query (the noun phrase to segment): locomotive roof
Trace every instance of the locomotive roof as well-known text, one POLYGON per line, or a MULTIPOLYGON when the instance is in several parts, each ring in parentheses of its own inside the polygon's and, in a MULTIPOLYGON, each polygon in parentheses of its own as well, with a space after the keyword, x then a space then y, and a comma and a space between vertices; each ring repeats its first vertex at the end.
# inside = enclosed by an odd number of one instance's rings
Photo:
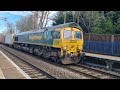
POLYGON ((44 32, 46 30, 42 29, 37 29, 39 30, 35 29, 37 30, 33 29, 35 30, 29 30, 31 31, 22 32, 15 35, 21 35, 31 33, 40 32, 44 32))
POLYGON ((20 35, 30 33, 40 32, 44 32, 46 30, 54 31, 55 29, 59 28, 72 27, 78 28, 82 30, 80 26, 76 23, 74 22, 69 22, 71 23, 67 23, 54 26, 48 27, 47 27, 40 29, 36 30, 38 29, 34 30, 28 31, 17 34, 15 35, 20 35))
POLYGON ((46 29, 54 29, 58 28, 71 27, 75 27, 81 29, 81 28, 78 24, 74 22, 69 22, 71 23, 67 23, 54 26, 50 27, 46 27, 46 29))

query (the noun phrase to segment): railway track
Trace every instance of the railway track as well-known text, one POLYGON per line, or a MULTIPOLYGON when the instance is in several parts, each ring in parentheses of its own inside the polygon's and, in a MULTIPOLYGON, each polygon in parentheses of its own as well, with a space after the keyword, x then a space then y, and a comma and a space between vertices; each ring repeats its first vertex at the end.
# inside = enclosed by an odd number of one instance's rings
MULTIPOLYGON (((65 66, 67 65, 62 65, 51 62, 47 60, 42 60, 57 67, 59 67, 63 68, 63 69, 68 71, 74 73, 75 76, 76 74, 81 76, 81 78, 79 78, 79 77, 75 78, 76 79, 78 78, 78 79, 82 79, 82 78, 85 79, 119 79, 120 77, 120 75, 116 74, 114 74, 110 72, 99 70, 95 68, 88 67, 80 64, 74 65, 69 65, 65 66)), ((31 65, 28 65, 27 66, 23 64, 21 65, 20 63, 20 67, 29 75, 30 75, 31 78, 40 79, 43 77, 43 79, 46 78, 56 78, 54 77, 56 73, 54 75, 50 75, 44 71, 41 71, 40 69, 40 72, 38 67, 33 66, 35 65, 30 66, 32 65, 29 63, 31 65), (32 71, 33 67, 35 68, 35 72, 33 69, 32 71), (32 67, 32 69, 30 68, 32 67), (37 72, 39 71, 39 73, 37 72), (34 74, 36 75, 33 75, 34 74)), ((28 62, 21 60, 22 61, 25 63, 28 63, 28 62)), ((61 79, 61 77, 63 78, 65 77, 60 76, 60 73, 59 75, 61 79)), ((72 79, 73 78, 75 77, 68 77, 72 79)), ((16 57, 22 59, 18 56, 16 56, 16 57)), ((31 56, 37 58, 39 57, 33 56, 31 56)), ((8 51, 7 49, 6 52, 8 51)), ((18 59, 17 61, 19 61, 18 59)))
POLYGON ((66 67, 64 67, 75 72, 80 73, 86 76, 90 77, 94 79, 120 79, 120 75, 109 71, 107 71, 100 69, 89 67, 84 65, 79 64, 75 65, 70 65, 66 67))
POLYGON ((103 75, 106 75, 106 77, 110 78, 111 80, 112 78, 120 79, 120 73, 117 72, 114 72, 114 71, 108 71, 104 69, 100 69, 100 68, 94 68, 94 67, 86 66, 86 65, 81 65, 81 64, 79 64, 76 66, 88 69, 88 70, 91 69, 93 72, 98 72, 101 73, 100 77, 101 76, 101 78, 104 78, 104 76, 103 75), (102 76, 101 76, 102 75, 102 76))
POLYGON ((83 75, 89 78, 90 79, 98 79, 100 78, 96 77, 95 76, 88 73, 85 73, 85 69, 81 69, 80 71, 80 68, 76 67, 78 68, 74 68, 74 66, 72 65, 68 66, 64 66, 64 68, 73 72, 76 73, 83 75))
POLYGON ((8 57, 12 59, 14 63, 18 65, 21 69, 31 77, 31 79, 54 79, 56 78, 52 76, 43 71, 29 63, 22 59, 18 56, 17 56, 4 48, 0 47, 1 51, 5 51, 4 52, 8 57))

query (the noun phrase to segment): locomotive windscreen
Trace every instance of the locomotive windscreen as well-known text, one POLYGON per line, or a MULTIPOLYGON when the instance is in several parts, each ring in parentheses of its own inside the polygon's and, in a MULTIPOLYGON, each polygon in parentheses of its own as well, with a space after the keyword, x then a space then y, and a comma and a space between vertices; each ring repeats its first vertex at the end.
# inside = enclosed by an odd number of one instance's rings
POLYGON ((74 34, 74 38, 77 39, 82 39, 82 32, 75 31, 74 34))
POLYGON ((64 39, 72 39, 72 32, 68 30, 65 30, 64 33, 64 39))

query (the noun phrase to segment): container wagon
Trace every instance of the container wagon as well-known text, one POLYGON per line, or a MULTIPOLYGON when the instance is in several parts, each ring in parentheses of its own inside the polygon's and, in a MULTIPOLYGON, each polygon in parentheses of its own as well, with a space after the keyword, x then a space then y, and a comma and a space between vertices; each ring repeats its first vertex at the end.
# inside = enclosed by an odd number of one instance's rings
POLYGON ((2 35, 0 35, 0 45, 2 42, 2 35))
POLYGON ((4 38, 3 39, 3 41, 5 44, 11 46, 13 45, 13 38, 14 34, 9 34, 4 36, 6 37, 4 38), (5 43, 4 40, 5 39, 5 43))
POLYGON ((2 44, 5 44, 5 35, 3 35, 2 38, 2 44))

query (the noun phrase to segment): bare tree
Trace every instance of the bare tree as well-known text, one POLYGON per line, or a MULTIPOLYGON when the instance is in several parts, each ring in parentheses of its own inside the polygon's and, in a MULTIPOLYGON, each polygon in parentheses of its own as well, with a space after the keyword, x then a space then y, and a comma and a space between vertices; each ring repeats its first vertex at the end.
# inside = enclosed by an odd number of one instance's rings
POLYGON ((34 19, 35 20, 37 21, 37 27, 38 25, 37 29, 42 29, 40 28, 46 27, 47 24, 49 20, 49 16, 51 12, 52 11, 30 11, 33 13, 34 19))
POLYGON ((28 15, 30 16, 25 16, 20 19, 20 20, 16 22, 16 28, 21 32, 32 30, 36 29, 37 27, 37 22, 34 17, 33 15, 28 15))
POLYGON ((49 16, 51 12, 49 11, 31 11, 32 13, 32 15, 22 17, 16 24, 16 28, 21 32, 32 30, 40 29, 44 27, 46 27, 47 24, 49 20, 49 16))

